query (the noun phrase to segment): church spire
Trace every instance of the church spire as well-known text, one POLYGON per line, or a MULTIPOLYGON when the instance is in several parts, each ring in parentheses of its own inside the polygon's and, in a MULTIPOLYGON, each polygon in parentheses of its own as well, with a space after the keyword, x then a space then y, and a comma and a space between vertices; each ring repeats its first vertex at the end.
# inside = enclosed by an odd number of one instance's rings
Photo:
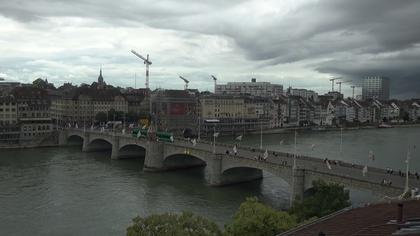
POLYGON ((98 79, 98 84, 104 84, 104 80, 102 74, 102 66, 100 69, 100 73, 98 79))

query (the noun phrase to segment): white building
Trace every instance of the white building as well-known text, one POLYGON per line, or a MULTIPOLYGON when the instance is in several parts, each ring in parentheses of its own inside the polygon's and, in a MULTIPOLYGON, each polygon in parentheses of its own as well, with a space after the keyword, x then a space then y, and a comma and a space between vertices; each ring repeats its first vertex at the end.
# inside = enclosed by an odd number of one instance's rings
POLYGON ((272 84, 269 82, 257 82, 254 77, 250 82, 229 82, 226 84, 217 84, 215 88, 215 94, 236 95, 248 95, 260 97, 278 97, 283 94, 283 86, 278 84, 272 84))
POLYGON ((288 94, 290 95, 297 96, 301 97, 307 100, 310 100, 316 102, 318 101, 318 93, 315 92, 315 91, 304 89, 289 88, 288 90, 288 94))
POLYGON ((384 77, 380 76, 369 76, 364 79, 362 89, 362 97, 364 100, 369 99, 389 100, 390 94, 390 83, 389 78, 384 77))

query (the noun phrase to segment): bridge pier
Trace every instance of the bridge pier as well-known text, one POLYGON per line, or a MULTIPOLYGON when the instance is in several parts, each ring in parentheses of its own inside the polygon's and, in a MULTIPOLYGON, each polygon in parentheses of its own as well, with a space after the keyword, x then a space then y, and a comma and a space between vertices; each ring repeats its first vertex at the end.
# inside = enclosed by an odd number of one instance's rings
POLYGON ((144 166, 143 170, 146 171, 153 172, 160 171, 164 170, 164 143, 160 142, 150 141, 148 141, 146 151, 144 166))
POLYGON ((119 160, 119 138, 115 136, 113 140, 112 146, 111 159, 117 160, 118 158, 119 160))
POLYGON ((66 146, 68 144, 67 139, 67 132, 63 130, 64 131, 58 131, 58 142, 59 146, 66 146))
POLYGON ((209 185, 212 186, 219 186, 223 185, 222 182, 222 155, 220 154, 214 154, 214 158, 210 160, 207 164, 206 169, 206 179, 209 185))
POLYGON ((83 152, 87 152, 91 151, 89 147, 89 134, 87 133, 84 134, 82 149, 83 152))
POLYGON ((292 176, 293 180, 291 187, 291 191, 290 204, 292 206, 294 201, 299 201, 303 200, 304 193, 305 187, 305 173, 304 169, 295 169, 292 176))

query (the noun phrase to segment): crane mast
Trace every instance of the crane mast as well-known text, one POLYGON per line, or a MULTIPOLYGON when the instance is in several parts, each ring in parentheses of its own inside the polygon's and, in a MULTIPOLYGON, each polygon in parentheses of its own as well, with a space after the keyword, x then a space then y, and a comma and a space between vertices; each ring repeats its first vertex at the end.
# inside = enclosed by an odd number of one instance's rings
POLYGON ((334 92, 334 81, 340 79, 338 78, 334 78, 329 80, 332 82, 332 92, 334 92))
POLYGON ((214 93, 216 93, 216 92, 217 78, 213 75, 210 76, 213 78, 214 82, 214 93))
POLYGON ((184 90, 188 90, 188 88, 189 80, 188 80, 181 76, 178 77, 183 80, 185 82, 184 86, 184 90))
POLYGON ((352 99, 354 99, 355 91, 356 86, 353 85, 351 86, 352 90, 352 99))
POLYGON ((132 53, 136 56, 143 60, 145 65, 146 65, 146 81, 145 83, 146 89, 149 89, 149 67, 152 63, 149 58, 149 54, 147 54, 146 58, 136 52, 137 51, 131 50, 131 54, 132 53))

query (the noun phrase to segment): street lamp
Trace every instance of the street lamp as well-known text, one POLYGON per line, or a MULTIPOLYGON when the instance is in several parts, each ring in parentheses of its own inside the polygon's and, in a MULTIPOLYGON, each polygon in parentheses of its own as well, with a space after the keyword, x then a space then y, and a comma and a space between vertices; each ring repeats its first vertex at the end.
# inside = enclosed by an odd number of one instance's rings
POLYGON ((260 123, 260 148, 262 151, 263 147, 263 124, 262 126, 263 122, 262 120, 260 123))
POLYGON ((293 174, 296 168, 296 164, 297 150, 297 131, 295 128, 294 143, 294 148, 293 163, 293 169, 292 167, 293 172, 293 174))
POLYGON ((213 152, 215 155, 216 151, 216 137, 220 134, 216 133, 216 124, 220 122, 219 120, 215 119, 208 119, 210 120, 205 120, 205 123, 212 124, 214 124, 213 129, 213 152))

